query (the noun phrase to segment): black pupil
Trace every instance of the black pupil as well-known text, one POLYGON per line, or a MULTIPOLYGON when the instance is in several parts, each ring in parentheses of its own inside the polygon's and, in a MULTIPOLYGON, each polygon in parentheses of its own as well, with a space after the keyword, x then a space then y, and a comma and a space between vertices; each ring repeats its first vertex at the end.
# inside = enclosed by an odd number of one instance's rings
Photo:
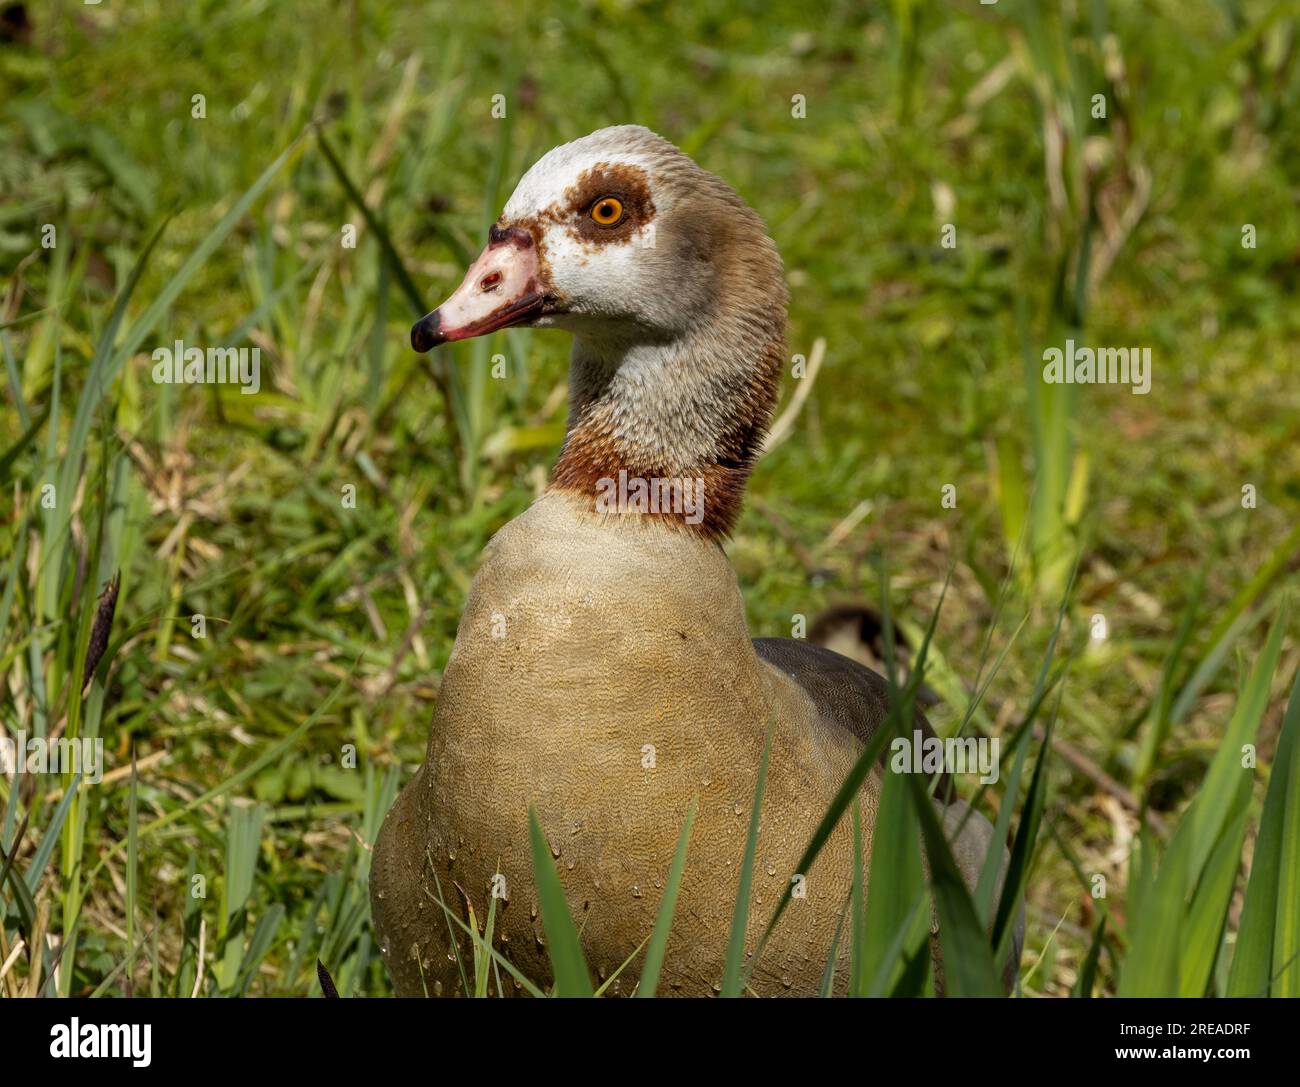
POLYGON ((615 213, 614 205, 610 202, 606 201, 601 204, 598 210, 601 217, 606 218, 611 218, 615 213))

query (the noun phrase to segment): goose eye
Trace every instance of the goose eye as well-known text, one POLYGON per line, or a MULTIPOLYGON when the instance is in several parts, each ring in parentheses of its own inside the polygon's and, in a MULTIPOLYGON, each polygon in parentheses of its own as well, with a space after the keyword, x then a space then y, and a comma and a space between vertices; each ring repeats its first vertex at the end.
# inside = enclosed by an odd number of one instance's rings
POLYGON ((617 224, 623 217, 624 209, 621 201, 613 197, 605 197, 596 201, 590 209, 590 218, 599 225, 610 226, 617 224))

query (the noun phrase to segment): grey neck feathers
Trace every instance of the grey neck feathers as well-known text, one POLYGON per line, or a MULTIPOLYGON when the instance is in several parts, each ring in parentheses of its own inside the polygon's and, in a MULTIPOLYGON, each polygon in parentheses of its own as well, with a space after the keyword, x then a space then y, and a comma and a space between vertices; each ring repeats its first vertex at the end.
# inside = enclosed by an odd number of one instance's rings
POLYGON ((603 480, 618 479, 622 471, 633 479, 687 481, 703 494, 704 516, 694 519, 678 510, 654 511, 659 515, 715 538, 727 534, 738 516, 743 489, 768 427, 784 352, 784 297, 777 312, 733 309, 728 318, 692 328, 671 339, 583 338, 576 340, 571 365, 571 391, 568 433, 552 477, 552 487, 596 498, 603 480))

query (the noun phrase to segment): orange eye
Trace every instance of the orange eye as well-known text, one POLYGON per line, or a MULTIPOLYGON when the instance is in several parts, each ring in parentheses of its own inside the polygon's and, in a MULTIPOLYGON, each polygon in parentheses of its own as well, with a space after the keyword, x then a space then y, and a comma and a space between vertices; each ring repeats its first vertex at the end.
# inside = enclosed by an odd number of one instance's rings
POLYGON ((589 212, 591 220, 599 225, 610 226, 617 224, 623 218, 624 210, 622 202, 614 197, 605 197, 596 201, 589 212))

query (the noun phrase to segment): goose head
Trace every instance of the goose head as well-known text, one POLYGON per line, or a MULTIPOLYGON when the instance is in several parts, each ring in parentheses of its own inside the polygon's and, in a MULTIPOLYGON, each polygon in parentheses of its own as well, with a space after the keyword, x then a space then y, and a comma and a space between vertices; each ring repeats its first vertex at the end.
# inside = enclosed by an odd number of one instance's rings
MULTIPOLYGON (((781 262, 759 216, 726 184, 667 141, 641 126, 615 126, 550 150, 523 176, 489 234, 488 243, 451 296, 412 327, 411 342, 417 351, 515 326, 564 329, 574 336, 568 432, 551 487, 594 496, 603 482, 624 472, 632 478, 690 480, 703 487, 707 513, 693 526, 710 535, 726 534, 738 513, 740 496, 769 421, 783 355, 787 295, 781 262)), ((689 525, 688 516, 667 516, 689 525)))

